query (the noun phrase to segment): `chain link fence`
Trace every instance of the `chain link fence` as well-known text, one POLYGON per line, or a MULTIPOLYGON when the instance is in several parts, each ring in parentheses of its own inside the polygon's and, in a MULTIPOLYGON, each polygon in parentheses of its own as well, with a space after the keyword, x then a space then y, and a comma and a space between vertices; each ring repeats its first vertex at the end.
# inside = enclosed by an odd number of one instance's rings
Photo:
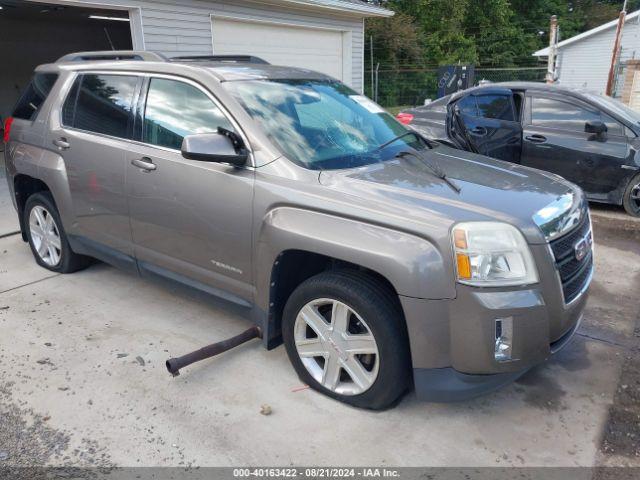
MULTIPOLYGON (((423 105, 426 99, 434 100, 437 96, 437 67, 430 68, 418 67, 405 67, 398 69, 392 69, 381 66, 376 70, 365 70, 365 94, 376 101, 385 108, 392 109, 400 107, 423 105)), ((528 81, 541 82, 545 81, 546 68, 534 67, 523 67, 513 68, 475 68, 475 84, 483 80, 494 82, 517 81, 528 81)))

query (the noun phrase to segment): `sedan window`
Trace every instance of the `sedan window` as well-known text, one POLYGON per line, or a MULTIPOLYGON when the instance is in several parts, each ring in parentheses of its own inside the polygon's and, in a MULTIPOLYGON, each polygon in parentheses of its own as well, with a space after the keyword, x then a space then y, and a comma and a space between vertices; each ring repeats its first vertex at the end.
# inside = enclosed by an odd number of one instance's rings
POLYGON ((623 127, 612 118, 596 109, 589 109, 572 103, 550 98, 533 97, 532 110, 532 125, 554 128, 558 128, 573 131, 584 132, 586 122, 604 122, 608 128, 608 133, 616 135, 623 135, 623 127))
POLYGON ((463 98, 456 103, 462 114, 476 117, 478 116, 478 112, 476 100, 476 96, 470 95, 463 98))
POLYGON ((469 95, 459 100, 456 104, 462 114, 477 117, 510 121, 515 121, 515 116, 510 96, 490 94, 485 95, 469 95))
POLYGON ((485 118, 496 119, 508 121, 516 121, 510 96, 498 95, 482 95, 477 97, 477 102, 479 114, 480 117, 485 118))

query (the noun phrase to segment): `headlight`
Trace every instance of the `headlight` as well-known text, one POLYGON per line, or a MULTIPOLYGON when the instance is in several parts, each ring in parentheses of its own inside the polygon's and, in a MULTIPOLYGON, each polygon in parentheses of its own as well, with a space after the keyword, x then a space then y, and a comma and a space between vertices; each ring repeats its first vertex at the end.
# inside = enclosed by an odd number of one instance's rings
POLYGON ((522 234, 514 227, 508 224, 497 222, 470 222, 456 225, 452 232, 457 271, 457 278, 460 283, 477 286, 510 286, 538 283, 538 274, 529 248, 522 234))

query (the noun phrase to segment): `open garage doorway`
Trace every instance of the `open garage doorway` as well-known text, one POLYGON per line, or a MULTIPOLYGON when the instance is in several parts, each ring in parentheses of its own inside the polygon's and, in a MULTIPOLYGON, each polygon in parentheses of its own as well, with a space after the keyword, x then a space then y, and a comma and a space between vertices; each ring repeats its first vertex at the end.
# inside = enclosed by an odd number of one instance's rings
POLYGON ((62 2, 38 2, 11 0, 0 0, 0 50, 2 54, 2 60, 0 64, 0 119, 9 116, 22 90, 28 83, 35 67, 40 64, 53 62, 64 54, 76 51, 99 50, 119 50, 132 49, 132 36, 128 11, 63 5, 62 2))

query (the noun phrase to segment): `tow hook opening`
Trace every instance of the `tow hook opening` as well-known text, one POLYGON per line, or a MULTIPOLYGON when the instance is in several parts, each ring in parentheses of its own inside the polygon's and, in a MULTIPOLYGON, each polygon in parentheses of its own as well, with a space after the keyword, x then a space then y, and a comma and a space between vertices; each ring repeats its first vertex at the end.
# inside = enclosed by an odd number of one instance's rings
POLYGON ((200 349, 176 358, 171 358, 167 360, 165 364, 168 372, 175 377, 179 375, 181 369, 196 362, 218 355, 247 342, 255 338, 262 338, 262 332, 259 327, 254 326, 235 336, 225 340, 211 344, 200 349))

